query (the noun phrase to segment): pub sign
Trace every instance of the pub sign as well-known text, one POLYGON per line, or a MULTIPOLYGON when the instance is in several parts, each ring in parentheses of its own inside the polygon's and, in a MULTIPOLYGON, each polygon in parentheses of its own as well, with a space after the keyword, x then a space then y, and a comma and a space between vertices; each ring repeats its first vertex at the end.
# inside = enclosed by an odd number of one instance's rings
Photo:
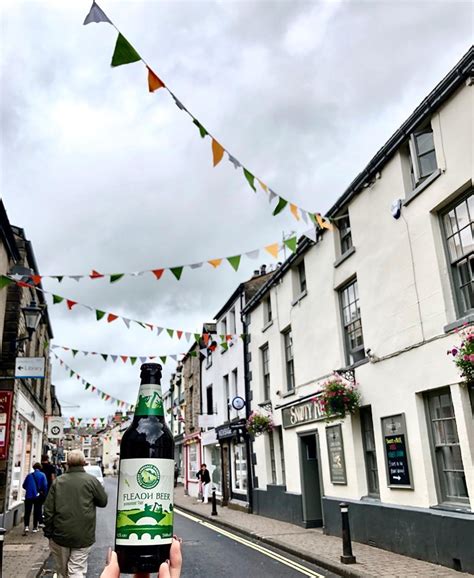
POLYGON ((285 429, 325 419, 325 415, 322 414, 319 404, 313 398, 291 406, 282 409, 282 424, 285 429))
POLYGON ((411 477, 411 471, 409 455, 408 442, 404 413, 381 418, 382 420, 383 443, 387 477, 388 487, 404 489, 413 489, 413 483, 411 477))
POLYGON ((345 462, 343 441, 341 424, 326 427, 326 435, 328 451, 328 456, 331 482, 334 484, 339 484, 343 485, 347 484, 346 469, 345 462))

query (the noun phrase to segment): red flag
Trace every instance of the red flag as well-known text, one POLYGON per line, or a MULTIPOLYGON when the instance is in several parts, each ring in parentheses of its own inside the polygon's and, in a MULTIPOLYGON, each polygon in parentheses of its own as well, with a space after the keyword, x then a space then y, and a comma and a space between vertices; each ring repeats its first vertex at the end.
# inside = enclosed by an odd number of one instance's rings
POLYGON ((178 330, 176 331, 178 339, 181 339, 183 332, 182 330, 178 330))
POLYGON ((77 302, 67 299, 66 302, 67 306, 69 310, 73 310, 72 309, 77 303, 77 302))
POLYGON ((159 89, 160 88, 165 87, 165 85, 157 75, 147 66, 148 72, 148 80, 149 92, 153 92, 159 89))
POLYGON ((158 281, 164 273, 164 269, 155 269, 157 270, 152 270, 152 272, 155 276, 158 281))
POLYGON ((42 277, 39 275, 32 275, 31 278, 34 284, 37 285, 41 282, 42 277))
POLYGON ((154 326, 153 324, 152 324, 146 323, 144 324, 150 328, 150 330, 152 330, 153 332, 154 326))
POLYGON ((112 322, 118 318, 118 316, 114 314, 110 313, 109 313, 107 317, 107 320, 109 323, 112 322))
POLYGON ((93 269, 90 275, 89 275, 91 279, 101 278, 105 276, 104 275, 94 270, 93 269))
POLYGON ((126 363, 128 359, 128 356, 124 356, 122 355, 120 356, 124 363, 126 363))

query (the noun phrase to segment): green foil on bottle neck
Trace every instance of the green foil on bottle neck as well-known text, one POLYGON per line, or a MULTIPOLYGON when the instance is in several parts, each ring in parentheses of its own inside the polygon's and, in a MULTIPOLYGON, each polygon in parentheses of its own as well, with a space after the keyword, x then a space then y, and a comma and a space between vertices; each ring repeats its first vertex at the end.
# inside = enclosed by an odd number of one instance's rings
POLYGON ((143 416, 144 415, 149 415, 164 416, 163 401, 161 393, 161 385, 157 384, 141 384, 135 409, 135 415, 143 416))

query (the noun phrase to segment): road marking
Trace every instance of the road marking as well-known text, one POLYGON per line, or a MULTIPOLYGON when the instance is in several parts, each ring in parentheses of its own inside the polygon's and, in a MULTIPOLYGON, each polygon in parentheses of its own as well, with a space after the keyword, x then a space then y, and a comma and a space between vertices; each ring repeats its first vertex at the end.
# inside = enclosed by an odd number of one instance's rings
POLYGON ((254 543, 251 541, 236 535, 218 526, 175 508, 174 512, 180 515, 204 526, 229 538, 263 554, 268 557, 273 559, 293 569, 306 576, 316 578, 324 578, 324 576, 307 568, 300 564, 272 551, 265 547, 254 543))

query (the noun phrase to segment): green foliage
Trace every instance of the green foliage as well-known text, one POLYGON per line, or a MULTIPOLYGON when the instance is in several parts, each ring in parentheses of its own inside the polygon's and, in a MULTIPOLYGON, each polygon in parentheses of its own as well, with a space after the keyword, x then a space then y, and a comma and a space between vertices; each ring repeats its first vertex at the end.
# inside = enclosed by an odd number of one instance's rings
POLYGON ((460 370, 461 376, 468 382, 474 382, 474 328, 472 326, 460 333, 462 341, 459 347, 454 347, 447 352, 448 355, 452 355, 455 363, 460 370))
POLYGON ((328 421, 340 418, 344 418, 347 414, 353 414, 360 406, 360 393, 354 386, 350 386, 338 376, 336 375, 324 383, 322 393, 313 400, 319 404, 322 412, 326 417, 328 421))
POLYGON ((273 430, 274 425, 271 417, 257 412, 252 412, 249 417, 246 424, 247 430, 251 435, 257 436, 262 434, 273 430))

